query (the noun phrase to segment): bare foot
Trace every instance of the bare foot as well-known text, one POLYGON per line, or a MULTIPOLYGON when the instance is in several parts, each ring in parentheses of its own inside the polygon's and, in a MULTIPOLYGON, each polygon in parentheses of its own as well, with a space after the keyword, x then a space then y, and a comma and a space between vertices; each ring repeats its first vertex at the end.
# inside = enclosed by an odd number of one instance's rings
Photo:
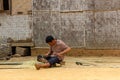
POLYGON ((35 66, 36 70, 39 70, 41 66, 39 66, 41 65, 36 63, 35 66))

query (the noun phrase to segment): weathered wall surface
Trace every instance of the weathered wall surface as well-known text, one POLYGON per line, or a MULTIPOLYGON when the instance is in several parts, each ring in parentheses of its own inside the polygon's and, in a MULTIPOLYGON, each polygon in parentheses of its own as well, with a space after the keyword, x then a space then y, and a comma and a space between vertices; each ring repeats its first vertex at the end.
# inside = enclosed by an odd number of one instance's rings
POLYGON ((32 0, 21 0, 23 1, 19 0, 11 0, 9 4, 10 4, 10 10, 8 11, 12 12, 10 14, 6 14, 4 11, 1 13, 0 14, 0 38, 10 38, 16 41, 19 40, 32 40, 32 19, 31 14, 28 14, 28 11, 32 10, 32 0), (22 14, 16 15, 20 12, 24 12, 22 14))
POLYGON ((120 33, 119 28, 119 11, 109 11, 109 12, 107 11, 105 12, 96 12, 95 17, 96 21, 95 22, 95 27, 94 31, 95 29, 94 34, 95 34, 94 37, 95 43, 95 47, 100 48, 112 48, 110 49, 115 48, 119 48, 120 43, 119 42, 120 38, 119 31, 120 33))
POLYGON ((24 40, 31 39, 32 35, 32 31, 31 27, 30 23, 31 25, 31 20, 29 16, 27 15, 17 15, 15 16, 7 15, 3 13, 3 15, 1 12, 0 17, 0 38, 10 38, 14 40, 24 40))
MULTIPOLYGON (((70 12, 66 13, 66 11, 71 11, 68 9, 70 8, 66 6, 69 1, 67 0, 63 1, 63 0, 34 0, 33 3, 33 14, 34 26, 33 24, 34 28, 34 37, 35 43, 37 47, 45 47, 45 41, 44 41, 46 36, 52 34, 50 35, 54 35, 57 38, 62 39, 68 44, 71 46, 75 46, 82 47, 84 46, 84 27, 82 19, 84 18, 83 14, 80 12, 76 13, 72 13, 70 12), (54 4, 56 5, 53 5, 54 4)), ((73 7, 76 4, 72 4, 73 7)))
POLYGON ((94 0, 95 5, 95 9, 98 10, 118 10, 120 7, 120 1, 118 0, 94 0))
POLYGON ((73 47, 77 47, 81 48, 81 47, 89 49, 119 49, 120 44, 119 39, 120 41, 120 30, 119 26, 120 6, 120 0, 33 0, 33 11, 34 29, 34 39, 37 47, 44 47, 46 46, 44 40, 46 36, 51 34, 58 38, 62 39, 64 41, 69 45, 73 47))
MULTIPOLYGON (((7 13, 3 10, 4 11, 0 12, 0 57, 5 57, 9 54, 11 54, 11 47, 8 43, 8 41, 11 42, 9 41, 18 42, 32 42, 32 18, 30 14, 27 13, 32 9, 32 1, 30 0, 11 0, 10 7, 10 8, 9 12, 11 12, 11 13, 7 13), (17 15, 20 11, 20 14, 22 11, 22 14, 17 15)), ((1 4, 3 4, 0 0, 0 6, 2 9, 1 4)))
POLYGON ((9 54, 10 56, 12 53, 12 51, 9 43, 7 43, 7 39, 5 38, 0 38, 0 58, 7 58, 9 54))

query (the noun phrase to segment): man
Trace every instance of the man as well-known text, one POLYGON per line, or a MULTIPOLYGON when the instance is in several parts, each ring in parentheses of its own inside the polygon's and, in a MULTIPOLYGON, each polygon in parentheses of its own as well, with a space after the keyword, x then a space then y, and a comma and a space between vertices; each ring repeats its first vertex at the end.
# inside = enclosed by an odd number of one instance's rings
POLYGON ((69 47, 61 40, 54 39, 53 36, 47 36, 46 39, 46 43, 48 43, 50 47, 49 51, 46 55, 47 62, 46 62, 43 64, 36 63, 35 66, 38 71, 40 68, 48 68, 55 64, 60 62, 64 59, 64 55, 69 51, 72 49, 69 47))

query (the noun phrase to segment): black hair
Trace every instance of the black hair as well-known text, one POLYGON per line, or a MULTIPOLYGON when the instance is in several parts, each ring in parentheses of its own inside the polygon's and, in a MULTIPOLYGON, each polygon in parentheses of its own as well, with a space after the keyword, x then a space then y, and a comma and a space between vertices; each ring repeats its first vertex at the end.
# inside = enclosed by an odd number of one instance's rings
POLYGON ((53 39, 54 41, 54 37, 50 35, 46 37, 46 43, 52 42, 53 39))

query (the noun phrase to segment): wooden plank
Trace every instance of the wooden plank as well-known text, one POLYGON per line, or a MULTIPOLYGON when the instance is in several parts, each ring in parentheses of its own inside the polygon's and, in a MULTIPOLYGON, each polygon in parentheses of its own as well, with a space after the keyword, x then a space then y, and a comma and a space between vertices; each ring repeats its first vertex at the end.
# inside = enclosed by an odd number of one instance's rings
POLYGON ((5 68, 0 68, 1 69, 26 69, 24 68, 14 68, 9 67, 5 68))
POLYGON ((0 62, 0 65, 22 65, 24 63, 18 62, 0 62))
POLYGON ((3 10, 3 0, 0 0, 0 10, 3 10))
POLYGON ((33 47, 35 45, 32 43, 11 43, 11 46, 17 46, 15 47, 19 46, 23 47, 21 46, 25 47, 23 46, 28 46, 33 47))

